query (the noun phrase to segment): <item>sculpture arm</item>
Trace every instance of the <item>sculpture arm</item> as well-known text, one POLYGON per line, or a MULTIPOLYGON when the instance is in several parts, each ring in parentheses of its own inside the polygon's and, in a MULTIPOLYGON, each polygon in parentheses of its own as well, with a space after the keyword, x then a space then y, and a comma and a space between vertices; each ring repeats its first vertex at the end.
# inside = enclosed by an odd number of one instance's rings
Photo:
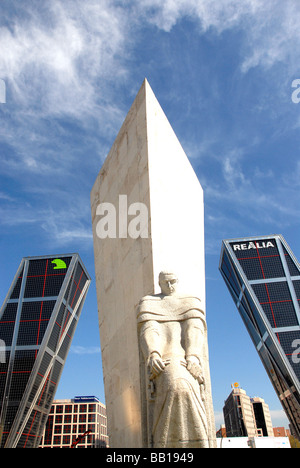
POLYGON ((155 377, 164 370, 165 366, 162 359, 161 346, 161 341, 159 331, 159 326, 157 322, 153 320, 142 323, 140 330, 140 342, 142 351, 144 356, 147 361, 147 364, 150 368, 151 374, 151 378, 155 377))
POLYGON ((199 380, 199 384, 203 382, 202 374, 201 359, 202 351, 203 347, 204 333, 204 324, 200 318, 193 318, 186 320, 183 324, 183 328, 185 347, 186 358, 187 364, 187 368, 193 376, 199 380))
POLYGON ((184 342, 185 351, 187 356, 196 356, 200 362, 201 357, 204 339, 204 324, 200 318, 191 318, 186 320, 183 324, 184 342))
POLYGON ((144 355, 145 359, 149 358, 151 354, 155 352, 161 355, 160 348, 160 344, 159 327, 157 322, 153 320, 151 320, 142 323, 140 329, 140 338, 141 348, 144 355))

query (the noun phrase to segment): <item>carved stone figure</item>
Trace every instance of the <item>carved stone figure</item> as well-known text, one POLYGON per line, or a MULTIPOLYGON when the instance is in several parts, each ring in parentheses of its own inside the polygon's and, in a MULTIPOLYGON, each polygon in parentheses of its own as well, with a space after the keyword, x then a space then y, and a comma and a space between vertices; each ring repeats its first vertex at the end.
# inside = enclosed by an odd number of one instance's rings
POLYGON ((161 294, 150 296, 146 296, 139 302, 137 317, 140 346, 144 359, 146 370, 145 385, 147 386, 146 407, 147 416, 148 446, 157 448, 162 447, 172 448, 189 447, 209 448, 209 436, 208 423, 205 400, 206 390, 206 384, 202 369, 202 362, 203 350, 206 340, 206 323, 204 313, 201 308, 200 298, 177 294, 177 287, 178 279, 172 272, 164 271, 159 274, 159 282, 161 289, 161 294))

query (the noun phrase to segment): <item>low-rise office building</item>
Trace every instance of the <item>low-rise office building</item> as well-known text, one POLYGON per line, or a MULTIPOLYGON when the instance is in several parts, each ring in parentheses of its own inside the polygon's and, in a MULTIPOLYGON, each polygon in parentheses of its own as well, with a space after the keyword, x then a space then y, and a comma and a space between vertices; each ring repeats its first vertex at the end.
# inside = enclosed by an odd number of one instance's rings
POLYGON ((106 406, 93 396, 80 396, 73 399, 63 400, 54 400, 47 423, 46 424, 40 448, 69 448, 73 447, 82 448, 103 448, 108 447, 106 406))

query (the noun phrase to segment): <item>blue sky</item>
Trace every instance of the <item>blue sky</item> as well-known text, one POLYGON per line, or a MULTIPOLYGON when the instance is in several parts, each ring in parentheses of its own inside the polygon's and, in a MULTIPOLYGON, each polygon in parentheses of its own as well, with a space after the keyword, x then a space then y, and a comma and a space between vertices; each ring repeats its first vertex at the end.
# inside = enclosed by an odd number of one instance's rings
MULTIPOLYGON (((205 205, 207 314, 213 395, 217 426, 222 422, 223 404, 231 390, 230 384, 238 380, 249 396, 260 396, 269 404, 274 425, 288 425, 278 400, 218 270, 218 266, 222 239, 274 233, 282 233, 296 255, 300 259, 300 160, 299 155, 300 105, 292 101, 292 82, 300 77, 300 5, 298 0, 211 0, 92 0, 78 1, 0 0, 0 77, 6 84, 6 104, 0 104, 0 222, 1 235, 0 256, 0 301, 4 299, 22 256, 78 252, 94 280, 94 267, 89 195, 97 174, 145 77, 149 82, 193 166, 205 192, 205 205)), ((93 280, 56 396, 65 399, 82 394, 96 395, 104 402, 95 284, 93 280)))

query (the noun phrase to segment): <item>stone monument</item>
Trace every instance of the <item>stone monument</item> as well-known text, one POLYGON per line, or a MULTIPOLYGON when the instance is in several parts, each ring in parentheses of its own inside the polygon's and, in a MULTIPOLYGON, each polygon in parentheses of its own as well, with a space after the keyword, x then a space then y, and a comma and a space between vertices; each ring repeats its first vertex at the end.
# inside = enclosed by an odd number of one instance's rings
POLYGON ((159 284, 161 288, 161 294, 147 296, 142 299, 138 307, 137 319, 140 344, 145 364, 145 381, 144 392, 142 387, 142 397, 146 398, 147 412, 145 416, 148 440, 148 447, 161 448, 209 448, 211 443, 209 434, 207 417, 210 413, 210 408, 206 406, 210 396, 206 394, 205 382, 208 375, 206 356, 205 344, 207 339, 205 315, 201 307, 200 299, 192 296, 177 294, 178 279, 175 274, 169 271, 164 271, 159 274, 159 284))
POLYGON ((112 448, 136 448, 154 446, 215 446, 215 430, 208 359, 205 312, 204 215, 203 190, 187 157, 146 79, 139 91, 95 182, 91 194, 91 201, 98 308, 103 371, 110 443, 112 448), (172 387, 173 406, 168 402, 170 421, 174 417, 176 405, 185 408, 181 417, 192 418, 197 427, 192 429, 183 425, 180 433, 169 429, 165 441, 158 434, 165 431, 160 422, 153 431, 157 408, 163 399, 165 384, 159 383, 175 376, 178 370, 180 379, 176 382, 186 396, 179 399, 176 388, 172 387), (149 355, 150 345, 146 339, 154 322, 150 317, 155 313, 157 304, 163 320, 156 320, 161 349, 149 355), (170 294, 161 277, 161 292, 157 279, 165 268, 178 274, 179 282, 174 277, 174 294, 170 294), (172 341, 170 353, 165 346, 166 336, 178 337, 180 332, 184 341, 172 341), (177 371, 172 357, 173 347, 178 360, 177 371), (187 396, 187 387, 192 393, 187 396))

